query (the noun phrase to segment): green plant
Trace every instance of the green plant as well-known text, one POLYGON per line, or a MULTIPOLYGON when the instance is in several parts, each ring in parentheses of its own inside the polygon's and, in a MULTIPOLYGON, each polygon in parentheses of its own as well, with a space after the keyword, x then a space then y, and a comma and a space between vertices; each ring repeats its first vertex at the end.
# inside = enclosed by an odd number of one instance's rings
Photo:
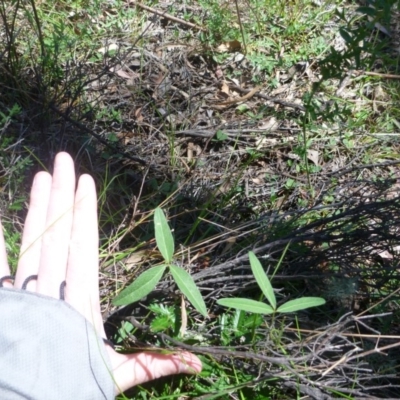
POLYGON ((209 13, 207 23, 208 30, 207 34, 203 33, 201 35, 201 40, 209 43, 213 46, 223 41, 234 40, 240 38, 240 31, 232 22, 236 20, 237 17, 232 9, 230 9, 229 4, 222 6, 218 0, 201 0, 200 3, 201 7, 209 13))
POLYGON ((153 312, 155 316, 150 325, 152 332, 158 332, 162 331, 164 332, 176 328, 177 317, 176 308, 171 306, 166 306, 162 304, 153 304, 149 306, 149 310, 153 312))
POLYGON ((149 294, 156 286, 163 276, 166 269, 168 268, 171 275, 178 287, 199 313, 206 317, 207 313, 206 306, 199 290, 189 273, 182 268, 173 264, 174 246, 174 240, 165 215, 161 209, 157 208, 154 213, 154 226, 157 246, 166 263, 151 268, 144 272, 130 285, 121 292, 113 301, 113 305, 126 305, 137 301, 149 294))
POLYGON ((25 155, 25 157, 16 157, 17 147, 13 142, 13 138, 1 134, 12 122, 14 118, 18 116, 21 111, 20 107, 15 104, 5 113, 0 111, 0 171, 0 192, 8 192, 6 205, 4 206, 4 210, 12 211, 21 211, 23 208, 27 198, 25 191, 23 189, 24 183, 26 183, 26 175, 25 171, 32 166, 32 160, 29 155, 25 155))
POLYGON ((274 291, 270 281, 265 273, 259 260, 253 252, 249 252, 249 256, 252 272, 262 292, 270 304, 271 305, 266 304, 263 302, 245 298, 225 298, 217 300, 218 304, 223 306, 258 314, 264 314, 287 313, 293 312, 325 304, 325 300, 318 297, 304 297, 288 301, 278 307, 274 291))
POLYGON ((233 313, 224 313, 219 316, 218 321, 221 342, 225 346, 232 344, 232 342, 239 340, 241 344, 249 342, 254 342, 254 330, 260 326, 264 322, 262 316, 259 314, 248 314, 236 308, 233 313))
POLYGON ((2 221, 3 228, 3 232, 8 259, 9 266, 12 274, 15 274, 17 268, 20 252, 21 233, 13 230, 12 224, 2 221))
MULTIPOLYGON (((396 165, 365 167, 361 164, 388 163, 397 160, 399 143, 399 80, 392 78, 399 74, 398 54, 388 42, 389 37, 375 23, 387 28, 399 9, 392 9, 393 0, 366 1, 364 7, 341 0, 326 0, 319 7, 314 0, 247 0, 240 2, 217 0, 201 0, 202 13, 194 2, 171 2, 167 9, 156 2, 140 2, 161 12, 180 17, 205 29, 201 32, 145 11, 127 1, 73 0, 36 3, 36 20, 30 1, 1 2, 0 11, 5 44, 0 62, 0 182, 1 208, 10 264, 16 266, 18 255, 19 231, 32 169, 18 163, 26 159, 26 148, 46 165, 47 142, 54 153, 61 146, 74 153, 82 172, 94 173, 99 189, 101 270, 109 290, 102 290, 104 305, 116 288, 112 269, 139 277, 141 265, 161 260, 158 252, 147 249, 154 233, 147 213, 166 199, 176 219, 174 240, 185 245, 193 271, 207 274, 216 263, 227 262, 256 242, 261 246, 315 223, 314 236, 323 235, 325 228, 339 236, 370 226, 368 219, 353 226, 337 222, 334 216, 344 210, 343 198, 347 196, 355 205, 359 198, 352 182, 361 186, 374 179, 376 191, 363 191, 383 201, 383 184, 395 185, 387 180, 389 172, 396 183, 396 165), (208 73, 218 71, 218 81, 232 79, 244 89, 263 84, 260 95, 284 100, 306 109, 301 112, 256 96, 248 102, 207 115, 215 133, 211 140, 202 136, 194 139, 203 150, 182 170, 188 138, 184 131, 203 125, 203 114, 215 89, 208 73), (56 126, 48 126, 55 119, 42 104, 54 107, 67 104, 67 115, 91 129, 100 118, 105 138, 116 146, 107 149, 71 126, 73 134, 57 115, 56 126), (155 83, 148 78, 165 66, 174 89, 163 99, 151 96, 155 83), (279 121, 279 130, 265 133, 273 138, 266 147, 255 145, 259 133, 246 135, 245 129, 265 127, 270 116, 279 121), (149 170, 127 163, 124 156, 114 153, 116 148, 126 148, 150 162, 149 170), (235 51, 218 53, 214 50, 232 40, 241 41, 238 53, 248 52, 242 60, 235 51), (135 135, 126 142, 110 123, 116 121, 135 135), (129 50, 146 24, 147 29, 139 44, 140 58, 129 50), (116 62, 131 69, 129 80, 110 67, 116 62), (236 240, 226 253, 224 239, 231 229, 236 240), (201 70, 203 85, 212 92, 204 96, 195 74, 201 70), (160 38, 155 65, 147 50, 154 53, 154 37, 160 38), (271 222, 270 211, 286 220, 280 227, 271 222), (9 111, 15 103, 22 112, 15 118, 9 118, 9 111), (37 151, 38 126, 47 127, 37 151), (127 87, 132 94, 120 103, 114 94, 124 94, 127 87), (332 221, 317 230, 320 220, 333 217, 332 221), (310 156, 310 151, 318 152, 318 166, 310 156), (158 108, 166 109, 171 118, 163 118, 158 108), (126 259, 131 255, 142 255, 138 262, 126 259), (187 60, 191 68, 181 67, 179 60, 187 60), (292 74, 293 66, 308 65, 292 74), (69 145, 78 142, 78 154, 69 145), (149 136, 150 129, 164 134, 149 136), (128 48, 129 59, 120 58, 128 48), (361 168, 354 173, 348 171, 354 166, 361 168), (41 37, 36 22, 40 23, 41 37)), ((188 397, 270 399, 301 398, 301 384, 287 394, 281 380, 297 382, 291 371, 268 370, 281 383, 277 385, 264 378, 261 364, 257 381, 236 364, 205 356, 203 375, 188 378, 176 377, 137 387, 131 398, 147 399, 188 397)), ((240 346, 264 354, 272 352, 290 356, 286 343, 293 347, 293 336, 285 329, 296 316, 287 314, 270 324, 271 314, 248 312, 237 308, 223 311, 217 318, 191 320, 190 335, 185 335, 185 343, 208 346, 240 346)), ((377 299, 399 285, 394 263, 387 270, 388 278, 381 287, 371 271, 379 271, 379 265, 365 262, 363 257, 349 263, 354 272, 348 275, 340 262, 320 257, 313 270, 323 281, 317 291, 332 303, 351 302, 353 295, 377 299), (374 284, 380 292, 365 292, 374 284)), ((161 347, 160 332, 177 339, 181 319, 179 315, 180 302, 149 305, 144 323, 151 328, 145 332, 125 321, 116 343, 124 348, 135 334, 136 339, 161 347)), ((324 255, 333 246, 329 238, 318 241, 292 244, 291 252, 302 258, 317 251, 324 255)), ((150 292, 164 276, 172 282, 169 264, 181 266, 177 249, 152 281, 141 280, 150 292)), ((399 325, 396 304, 384 304, 377 312, 393 311, 393 324, 384 318, 374 327, 389 334, 399 325)), ((304 286, 302 278, 291 275, 284 289, 295 298, 304 286)), ((275 307, 268 300, 251 297, 278 313, 279 298, 275 286, 275 307)), ((307 378, 307 364, 292 364, 292 369, 307 378)), ((354 391, 359 376, 347 379, 354 391)), ((327 317, 333 323, 339 313, 328 313, 327 317)), ((339 389, 330 395, 347 397, 339 389)), ((357 245, 342 256, 348 258, 357 245)), ((394 236, 387 249, 397 244, 394 236)))
POLYGON ((219 142, 223 142, 228 139, 228 135, 221 130, 218 130, 216 133, 215 138, 214 140, 219 142))

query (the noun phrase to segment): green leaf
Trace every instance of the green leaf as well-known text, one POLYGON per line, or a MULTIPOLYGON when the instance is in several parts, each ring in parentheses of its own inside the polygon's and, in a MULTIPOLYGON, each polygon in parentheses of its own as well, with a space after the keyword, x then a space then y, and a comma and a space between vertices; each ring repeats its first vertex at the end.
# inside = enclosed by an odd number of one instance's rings
POLYGON ((171 263, 174 252, 174 240, 166 218, 161 208, 156 208, 154 215, 154 220, 155 236, 157 245, 162 255, 167 263, 171 263))
POLYGON ((156 332, 165 331, 174 327, 175 322, 175 318, 170 318, 170 316, 164 315, 160 315, 155 318, 150 324, 150 328, 152 332, 156 332))
POLYGON ((220 130, 219 129, 216 133, 216 139, 219 141, 223 141, 227 139, 228 137, 228 135, 222 131, 220 130))
POLYGON ((166 306, 163 304, 155 303, 157 304, 150 304, 147 308, 158 316, 164 315, 170 317, 175 316, 174 309, 174 307, 170 306, 166 306))
POLYGON ((276 309, 276 299, 273 288, 260 262, 256 256, 253 252, 249 252, 249 258, 253 274, 260 288, 267 299, 271 305, 273 309, 276 309))
POLYGON ((277 312, 283 313, 287 313, 301 310, 306 309, 312 307, 319 306, 325 304, 325 300, 323 298, 315 297, 304 297, 293 300, 291 300, 287 302, 280 306, 277 310, 277 312))
POLYGON ((253 313, 260 314, 274 314, 274 309, 270 306, 264 303, 257 301, 249 299, 243 298, 225 298, 217 300, 217 304, 227 307, 233 308, 253 313))
POLYGON ((202 296, 193 279, 188 272, 181 268, 170 264, 170 271, 172 275, 174 280, 181 291, 195 308, 199 312, 206 317, 208 316, 206 306, 202 296))
POLYGON ((353 39, 349 33, 343 28, 339 28, 339 32, 340 34, 347 44, 351 44, 353 41, 353 39))
POLYGON ((160 280, 164 272, 166 267, 165 265, 162 265, 151 268, 143 273, 130 285, 119 293, 119 295, 115 297, 112 303, 117 306, 122 305, 127 305, 138 301, 144 297, 148 294, 153 291, 157 284, 160 280))
POLYGON ((240 104, 242 105, 238 105, 236 108, 236 110, 237 110, 241 113, 242 113, 250 109, 250 107, 246 104, 240 104))
POLYGON ((356 10, 356 12, 360 13, 365 14, 373 18, 376 18, 378 13, 376 9, 372 7, 365 6, 363 7, 358 7, 356 10))

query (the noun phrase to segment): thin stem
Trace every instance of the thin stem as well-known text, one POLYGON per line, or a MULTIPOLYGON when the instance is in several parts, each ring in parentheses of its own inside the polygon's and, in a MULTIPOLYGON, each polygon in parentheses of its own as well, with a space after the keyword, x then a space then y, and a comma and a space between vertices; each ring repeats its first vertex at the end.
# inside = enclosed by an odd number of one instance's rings
POLYGON ((244 33, 244 31, 240 16, 239 8, 237 0, 235 0, 235 3, 238 20, 239 25, 243 43, 243 53, 246 54, 247 52, 246 43, 244 33))

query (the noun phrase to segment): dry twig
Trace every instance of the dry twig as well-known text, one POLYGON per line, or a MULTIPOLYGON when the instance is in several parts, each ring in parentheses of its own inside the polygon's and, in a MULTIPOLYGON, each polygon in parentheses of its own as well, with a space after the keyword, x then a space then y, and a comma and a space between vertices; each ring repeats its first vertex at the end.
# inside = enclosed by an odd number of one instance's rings
POLYGON ((189 27, 198 30, 205 32, 207 32, 208 31, 204 28, 198 25, 192 23, 173 16, 165 12, 162 12, 150 7, 135 1, 132 0, 128 2, 141 8, 154 14, 170 20, 189 27))

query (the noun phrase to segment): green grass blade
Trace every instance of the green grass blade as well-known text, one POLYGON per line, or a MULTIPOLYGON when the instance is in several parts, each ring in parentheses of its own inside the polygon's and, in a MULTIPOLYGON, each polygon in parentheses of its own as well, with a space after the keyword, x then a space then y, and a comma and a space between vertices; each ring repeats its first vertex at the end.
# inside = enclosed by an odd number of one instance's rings
POLYGON ((278 308, 277 312, 284 313, 294 312, 297 311, 306 309, 312 307, 319 306, 325 304, 325 300, 323 298, 317 297, 303 297, 297 299, 291 300, 285 303, 278 308))
POLYGON ((165 265, 162 265, 151 268, 143 273, 130 285, 122 291, 113 299, 112 303, 117 306, 122 305, 127 305, 138 301, 144 297, 148 294, 153 291, 157 284, 160 280, 164 272, 166 267, 165 265))
POLYGON ((274 309, 270 306, 264 303, 257 301, 249 299, 243 298, 225 298, 217 300, 217 304, 227 307, 245 311, 257 314, 274 314, 274 309))
POLYGON ((167 263, 171 263, 174 252, 174 240, 171 231, 164 213, 161 208, 156 208, 154 215, 154 221, 155 235, 157 246, 162 255, 167 263))
POLYGON ((208 315, 205 303, 202 296, 193 279, 188 272, 187 272, 182 268, 172 265, 170 265, 170 271, 172 275, 174 280, 181 291, 195 308, 199 312, 204 316, 207 317, 208 315))
POLYGON ((285 247, 284 251, 283 251, 277 264, 271 276, 271 279, 273 279, 273 278, 279 269, 288 250, 291 244, 291 241, 289 241, 285 247))
POLYGON ((276 299, 273 288, 260 262, 256 256, 253 252, 249 252, 249 258, 251 266, 252 271, 257 283, 273 309, 276 309, 276 299))

